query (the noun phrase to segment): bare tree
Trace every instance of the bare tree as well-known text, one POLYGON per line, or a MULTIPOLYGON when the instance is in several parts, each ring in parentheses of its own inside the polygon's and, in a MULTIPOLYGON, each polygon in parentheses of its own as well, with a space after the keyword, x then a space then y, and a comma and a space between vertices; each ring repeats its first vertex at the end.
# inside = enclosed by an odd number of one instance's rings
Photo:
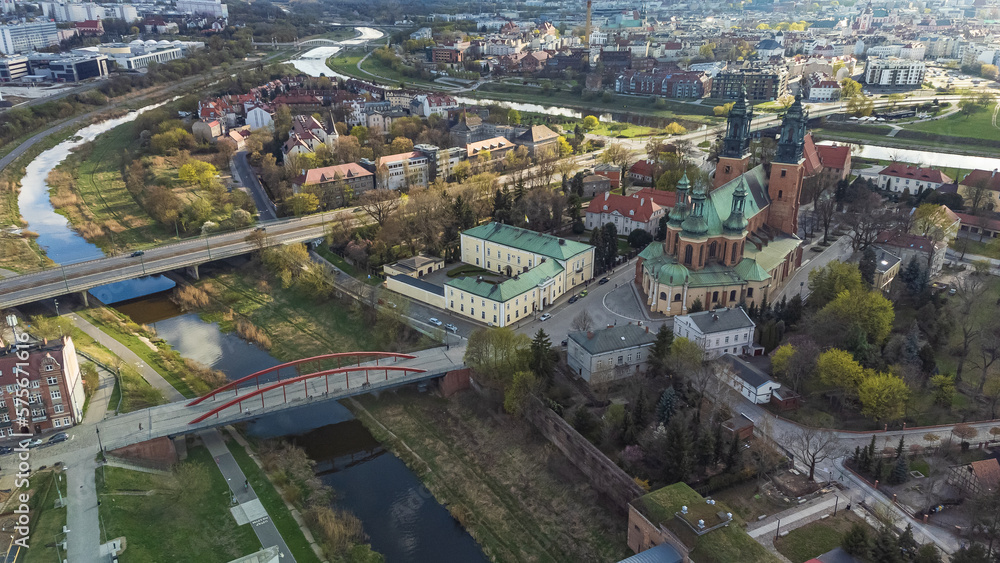
POLYGON ((982 393, 991 369, 1000 357, 1000 322, 992 315, 985 325, 980 329, 979 346, 979 352, 978 356, 974 361, 975 366, 980 370, 980 380, 977 389, 977 393, 982 393))
POLYGON ((961 383, 964 365, 971 351, 972 345, 978 337, 980 332, 980 322, 976 315, 972 314, 973 308, 980 303, 987 289, 981 275, 971 274, 957 280, 956 286, 959 305, 957 321, 962 337, 961 351, 958 358, 955 381, 961 383))
POLYGON ((880 233, 893 227, 896 223, 896 211, 884 207, 882 197, 872 192, 867 192, 850 206, 850 211, 847 216, 849 225, 851 229, 852 246, 854 250, 863 250, 875 242, 880 233))
POLYGON ((377 189, 365 192, 359 199, 359 205, 380 227, 383 226, 391 214, 396 210, 399 205, 399 199, 395 191, 377 189))
POLYGON ((588 331, 593 328, 594 322, 590 314, 587 310, 582 310, 573 320, 571 326, 574 331, 588 331))
POLYGON ((824 229, 824 235, 823 242, 824 244, 828 242, 830 228, 834 217, 836 213, 837 204, 834 197, 827 193, 818 199, 814 205, 815 212, 818 220, 824 229))
POLYGON ((834 433, 822 429, 803 427, 788 438, 787 447, 805 464, 809 467, 809 479, 813 480, 817 464, 839 453, 839 442, 834 433))

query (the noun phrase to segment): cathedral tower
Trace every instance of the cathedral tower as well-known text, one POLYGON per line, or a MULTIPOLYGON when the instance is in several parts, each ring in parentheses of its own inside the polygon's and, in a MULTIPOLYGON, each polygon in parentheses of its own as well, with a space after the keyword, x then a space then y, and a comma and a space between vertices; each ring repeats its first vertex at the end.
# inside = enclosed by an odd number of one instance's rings
POLYGON ((793 235, 798 234, 798 213, 801 189, 804 176, 804 151, 806 128, 808 117, 802 106, 801 95, 797 95, 793 104, 787 111, 782 122, 781 131, 774 158, 770 166, 768 189, 771 202, 768 210, 767 225, 786 234, 793 235))
POLYGON ((753 107, 748 103, 746 89, 743 87, 740 96, 735 102, 728 116, 726 135, 723 140, 718 164, 716 168, 713 184, 713 189, 717 188, 746 172, 748 168, 750 152, 750 128, 753 115, 753 107))

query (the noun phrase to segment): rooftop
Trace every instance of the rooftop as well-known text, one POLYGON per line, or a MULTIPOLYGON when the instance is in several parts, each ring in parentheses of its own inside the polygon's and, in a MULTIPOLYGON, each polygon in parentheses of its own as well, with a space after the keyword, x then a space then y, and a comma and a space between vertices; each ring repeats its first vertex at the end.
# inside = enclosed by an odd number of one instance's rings
POLYGON ((757 389, 771 381, 770 377, 759 369, 737 357, 731 354, 727 354, 722 357, 721 361, 726 362, 731 366, 736 374, 748 384, 757 389))
POLYGON ((499 302, 504 302, 519 296, 556 276, 563 271, 563 267, 557 262, 547 260, 532 269, 499 283, 495 283, 471 277, 461 277, 447 281, 447 286, 484 298, 499 302))
POLYGON ((748 328, 756 326, 741 307, 734 307, 732 308, 723 308, 678 316, 678 318, 688 318, 696 325, 703 334, 709 334, 743 328, 748 328))
MULTIPOLYGON (((603 195, 597 195, 589 204, 586 213, 617 213, 622 216, 643 223, 647 223, 660 208, 651 198, 640 194, 629 196, 616 195, 606 191, 603 195)), ((596 176, 604 181, 608 180, 601 176, 596 176)))
POLYGON ((893 163, 878 173, 884 175, 909 179, 913 179, 938 183, 949 183, 951 179, 940 171, 934 169, 911 166, 901 163, 893 163))
POLYGON ((605 353, 628 348, 653 344, 656 340, 656 334, 648 331, 648 327, 643 327, 631 324, 626 324, 588 332, 586 331, 572 332, 568 336, 592 355, 605 353))
POLYGON ((372 173, 357 163, 349 163, 345 164, 320 168, 309 169, 295 179, 295 183, 301 186, 306 185, 317 184, 342 179, 354 178, 361 176, 371 176, 372 173))
POLYGON ((559 260, 565 260, 592 249, 590 245, 549 235, 495 222, 492 222, 466 230, 461 234, 559 260))

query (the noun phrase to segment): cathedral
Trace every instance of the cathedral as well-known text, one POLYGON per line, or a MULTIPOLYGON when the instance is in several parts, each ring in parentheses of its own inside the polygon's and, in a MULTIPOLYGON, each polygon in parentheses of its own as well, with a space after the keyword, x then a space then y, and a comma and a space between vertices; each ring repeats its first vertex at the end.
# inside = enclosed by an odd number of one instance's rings
POLYGON ((653 242, 641 252, 636 266, 635 281, 642 291, 650 310, 670 316, 685 314, 697 300, 706 309, 772 301, 771 297, 796 271, 802 260, 802 241, 798 236, 798 213, 805 168, 806 125, 808 117, 798 96, 784 117, 775 155, 771 163, 749 169, 752 108, 743 92, 730 112, 719 160, 710 187, 702 185, 691 186, 686 176, 678 183, 675 204, 669 211, 665 242, 653 242))

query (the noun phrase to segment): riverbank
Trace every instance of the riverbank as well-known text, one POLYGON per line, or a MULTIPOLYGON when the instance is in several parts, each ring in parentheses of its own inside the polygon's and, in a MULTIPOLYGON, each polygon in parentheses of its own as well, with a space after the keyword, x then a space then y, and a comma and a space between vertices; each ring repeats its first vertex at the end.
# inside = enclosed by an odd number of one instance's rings
POLYGON ((363 396, 346 404, 365 427, 421 477, 428 489, 474 537, 489 557, 496 561, 547 561, 602 562, 619 560, 630 554, 625 542, 625 522, 590 486, 570 461, 529 427, 525 421, 490 411, 481 398, 468 391, 449 399, 402 390, 377 397, 363 396))

